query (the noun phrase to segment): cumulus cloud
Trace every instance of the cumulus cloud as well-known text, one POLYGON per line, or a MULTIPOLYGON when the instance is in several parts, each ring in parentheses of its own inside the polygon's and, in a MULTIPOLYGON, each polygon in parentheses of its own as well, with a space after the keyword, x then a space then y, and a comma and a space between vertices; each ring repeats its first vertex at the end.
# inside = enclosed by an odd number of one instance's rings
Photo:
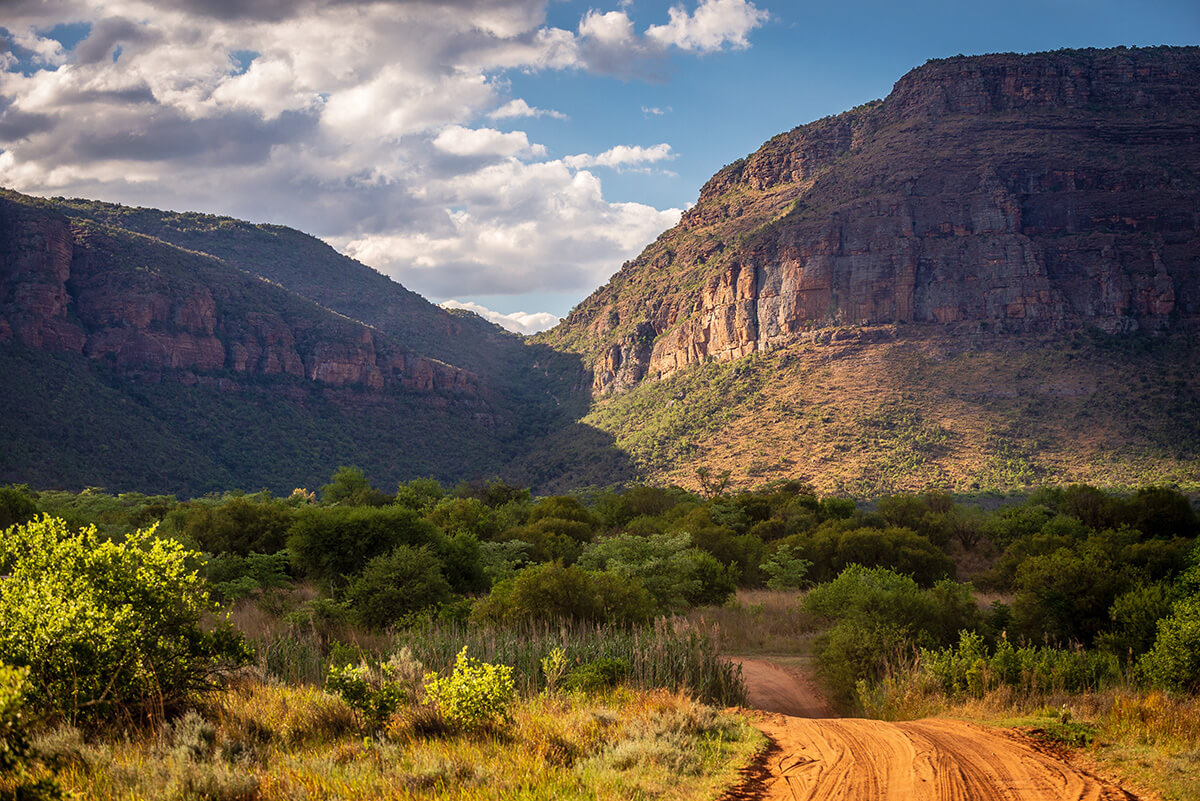
POLYGON ((665 24, 635 24, 629 3, 585 14, 573 30, 550 26, 542 0, 6 0, 0 36, 0 185, 37 194, 61 194, 167 208, 199 210, 291 225, 312 232, 432 298, 539 291, 588 291, 679 217, 680 210, 606 201, 600 180, 588 168, 639 169, 673 158, 670 145, 628 146, 554 159, 523 130, 501 131, 483 124, 488 120, 567 117, 511 97, 507 72, 573 71, 653 75, 663 54, 743 47, 766 16, 747 0, 700 0, 672 9, 665 24), (83 25, 85 36, 67 47, 50 35, 62 22, 83 25))
POLYGON ((452 299, 439 304, 444 308, 468 310, 477 314, 485 319, 510 331, 525 335, 531 335, 548 329, 560 322, 561 318, 548 312, 539 312, 535 313, 519 312, 505 314, 491 310, 479 304, 472 302, 462 302, 452 299))
POLYGON ((530 118, 549 117, 555 119, 564 120, 568 119, 567 115, 555 110, 542 109, 530 106, 524 99, 517 98, 506 103, 488 114, 488 118, 495 119, 530 118))
POLYGON ((618 145, 599 154, 580 154, 568 156, 562 159, 567 166, 577 168, 600 166, 620 169, 625 167, 658 162, 674 158, 670 144, 660 143, 649 147, 618 145))
POLYGON ((689 14, 684 6, 673 6, 669 12, 670 21, 665 25, 650 26, 646 33, 648 38, 665 46, 674 46, 684 50, 703 52, 713 52, 727 45, 737 48, 749 47, 748 34, 767 20, 770 15, 745 0, 702 0, 693 13, 689 14))

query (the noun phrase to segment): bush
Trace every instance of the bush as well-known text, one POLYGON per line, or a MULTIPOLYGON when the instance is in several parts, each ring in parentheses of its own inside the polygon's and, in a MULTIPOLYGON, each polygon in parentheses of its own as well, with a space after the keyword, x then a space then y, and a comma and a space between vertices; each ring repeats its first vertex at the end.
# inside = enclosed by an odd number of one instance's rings
POLYGON ((397 679, 387 662, 374 669, 365 664, 354 666, 330 666, 325 685, 327 691, 339 696, 357 713, 364 728, 372 732, 381 728, 385 720, 397 710, 407 697, 404 687, 397 679))
POLYGON ((34 778, 35 759, 22 717, 28 669, 9 667, 0 661, 0 799, 12 799, 16 801, 55 801, 64 797, 58 784, 52 779, 44 777, 34 778))
POLYGON ((25 523, 34 518, 37 514, 38 509, 34 499, 28 488, 23 485, 0 486, 0 531, 14 525, 25 523))
POLYGON ((812 565, 811 561, 797 557, 795 553, 795 546, 782 544, 774 552, 771 557, 760 566, 761 571, 770 576, 766 583, 767 588, 776 591, 782 591, 799 589, 808 584, 806 577, 808 570, 812 565))
POLYGON ((1195 692, 1200 690, 1200 595, 1193 595, 1175 603, 1170 616, 1159 621, 1154 647, 1139 661, 1139 669, 1152 684, 1168 689, 1184 692, 1195 692))
POLYGON ((526 621, 556 622, 570 620, 631 624, 649 620, 655 608, 654 600, 637 579, 625 578, 609 573, 588 571, 574 566, 566 567, 558 562, 524 568, 512 578, 498 583, 489 595, 477 604, 473 613, 474 619, 490 623, 511 624, 526 621))
POLYGON ((510 709, 516 697, 512 667, 488 664, 467 656, 465 645, 457 656, 454 669, 450 676, 440 677, 431 672, 426 678, 425 691, 440 713, 448 722, 469 730, 497 724, 508 720, 510 709))
POLYGON ((296 565, 310 577, 333 582, 345 581, 362 570, 371 559, 389 553, 399 545, 421 546, 429 544, 439 556, 446 548, 446 537, 431 524, 423 520, 412 510, 396 506, 380 508, 345 506, 305 508, 296 514, 287 544, 296 565))
POLYGON ((567 677, 566 685, 568 689, 586 692, 595 692, 613 687, 625 680, 629 673, 630 667, 626 660, 601 658, 587 662, 572 669, 567 677))
POLYGON ((103 540, 94 527, 72 533, 63 521, 46 517, 9 530, 0 541, 0 573, 9 576, 0 583, 0 660, 29 668, 29 700, 36 709, 75 719, 96 720, 118 711, 128 715, 159 714, 183 704, 195 693, 210 689, 222 669, 249 658, 244 643, 227 625, 206 633, 200 626, 201 616, 215 610, 197 573, 187 565, 199 557, 173 541, 155 539, 153 528, 131 534, 123 544, 103 540))
POLYGON ((361 575, 352 582, 346 592, 346 600, 353 616, 362 625, 374 628, 386 628, 407 614, 448 601, 451 597, 451 588, 442 573, 441 563, 426 548, 401 545, 386 555, 377 557, 369 562, 361 575))
POLYGON ((691 546, 690 534, 654 535, 647 537, 625 534, 603 540, 590 546, 579 558, 579 566, 590 570, 603 571, 640 583, 652 595, 660 611, 677 611, 691 605, 723 603, 735 591, 735 584, 729 570, 707 553, 691 546))
POLYGON ((971 595, 969 586, 943 580, 932 588, 922 590, 913 579, 885 568, 868 568, 853 564, 831 582, 817 586, 804 599, 803 610, 832 619, 836 623, 817 641, 817 667, 835 702, 847 707, 856 699, 856 686, 860 680, 877 681, 889 670, 915 656, 919 647, 934 648, 952 644, 961 630, 977 630, 982 624, 982 616, 971 595))

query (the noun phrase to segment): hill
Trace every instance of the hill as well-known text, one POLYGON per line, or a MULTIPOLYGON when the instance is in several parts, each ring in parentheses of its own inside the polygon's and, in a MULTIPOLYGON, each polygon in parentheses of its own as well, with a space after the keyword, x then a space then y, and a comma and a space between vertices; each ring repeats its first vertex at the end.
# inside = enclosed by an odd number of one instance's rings
POLYGON ((1200 485, 1200 388, 1195 371, 1200 295, 1200 49, 1163 47, 961 57, 930 62, 900 78, 889 97, 781 134, 713 176, 684 218, 537 341, 582 355, 598 402, 584 420, 606 432, 652 477, 695 485, 695 469, 730 470, 735 486, 800 476, 822 489, 871 493, 938 485, 959 490, 1011 488, 1037 481, 1082 480, 1121 485, 1154 480, 1200 485))
POLYGON ((136 209, 78 200, 44 200, 3 191, 0 195, 0 412, 0 480, 74 489, 87 485, 193 494, 232 487, 286 492, 297 486, 318 487, 338 464, 357 464, 383 486, 426 474, 448 482, 498 475, 531 484, 564 472, 586 482, 596 468, 627 476, 604 436, 570 435, 574 445, 549 459, 526 457, 531 439, 574 430, 582 408, 556 400, 562 375, 574 376, 576 359, 549 353, 474 316, 443 310, 300 231, 209 216, 136 209))

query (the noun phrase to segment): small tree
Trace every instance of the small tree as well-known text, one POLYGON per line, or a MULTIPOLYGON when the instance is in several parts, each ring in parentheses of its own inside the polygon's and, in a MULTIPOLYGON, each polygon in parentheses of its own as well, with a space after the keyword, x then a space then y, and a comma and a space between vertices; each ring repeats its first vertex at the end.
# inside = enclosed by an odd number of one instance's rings
POLYGON ((161 714, 186 702, 192 694, 212 688, 222 670, 249 657, 244 643, 227 625, 206 633, 200 626, 200 616, 217 610, 192 564, 200 557, 172 540, 156 539, 153 527, 129 535, 122 544, 105 540, 94 527, 72 532, 62 520, 45 517, 8 530, 0 543, 0 607, 0 661, 29 669, 28 699, 36 710, 76 720, 98 719, 115 711, 130 715, 161 714))

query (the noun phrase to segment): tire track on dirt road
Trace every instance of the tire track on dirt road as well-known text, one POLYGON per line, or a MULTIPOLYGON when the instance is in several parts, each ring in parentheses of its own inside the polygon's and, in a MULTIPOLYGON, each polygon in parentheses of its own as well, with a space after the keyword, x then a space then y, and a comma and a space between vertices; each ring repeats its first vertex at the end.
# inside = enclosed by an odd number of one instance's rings
POLYGON ((781 671, 763 660, 745 660, 743 671, 753 703, 761 710, 753 714, 753 722, 774 744, 758 767, 748 772, 745 783, 728 795, 728 799, 774 801, 1047 801, 1137 801, 1131 793, 1074 768, 1013 734, 956 720, 932 719, 896 723, 864 719, 796 716, 783 711, 827 708, 821 698, 812 698, 813 684, 794 668, 781 671))

